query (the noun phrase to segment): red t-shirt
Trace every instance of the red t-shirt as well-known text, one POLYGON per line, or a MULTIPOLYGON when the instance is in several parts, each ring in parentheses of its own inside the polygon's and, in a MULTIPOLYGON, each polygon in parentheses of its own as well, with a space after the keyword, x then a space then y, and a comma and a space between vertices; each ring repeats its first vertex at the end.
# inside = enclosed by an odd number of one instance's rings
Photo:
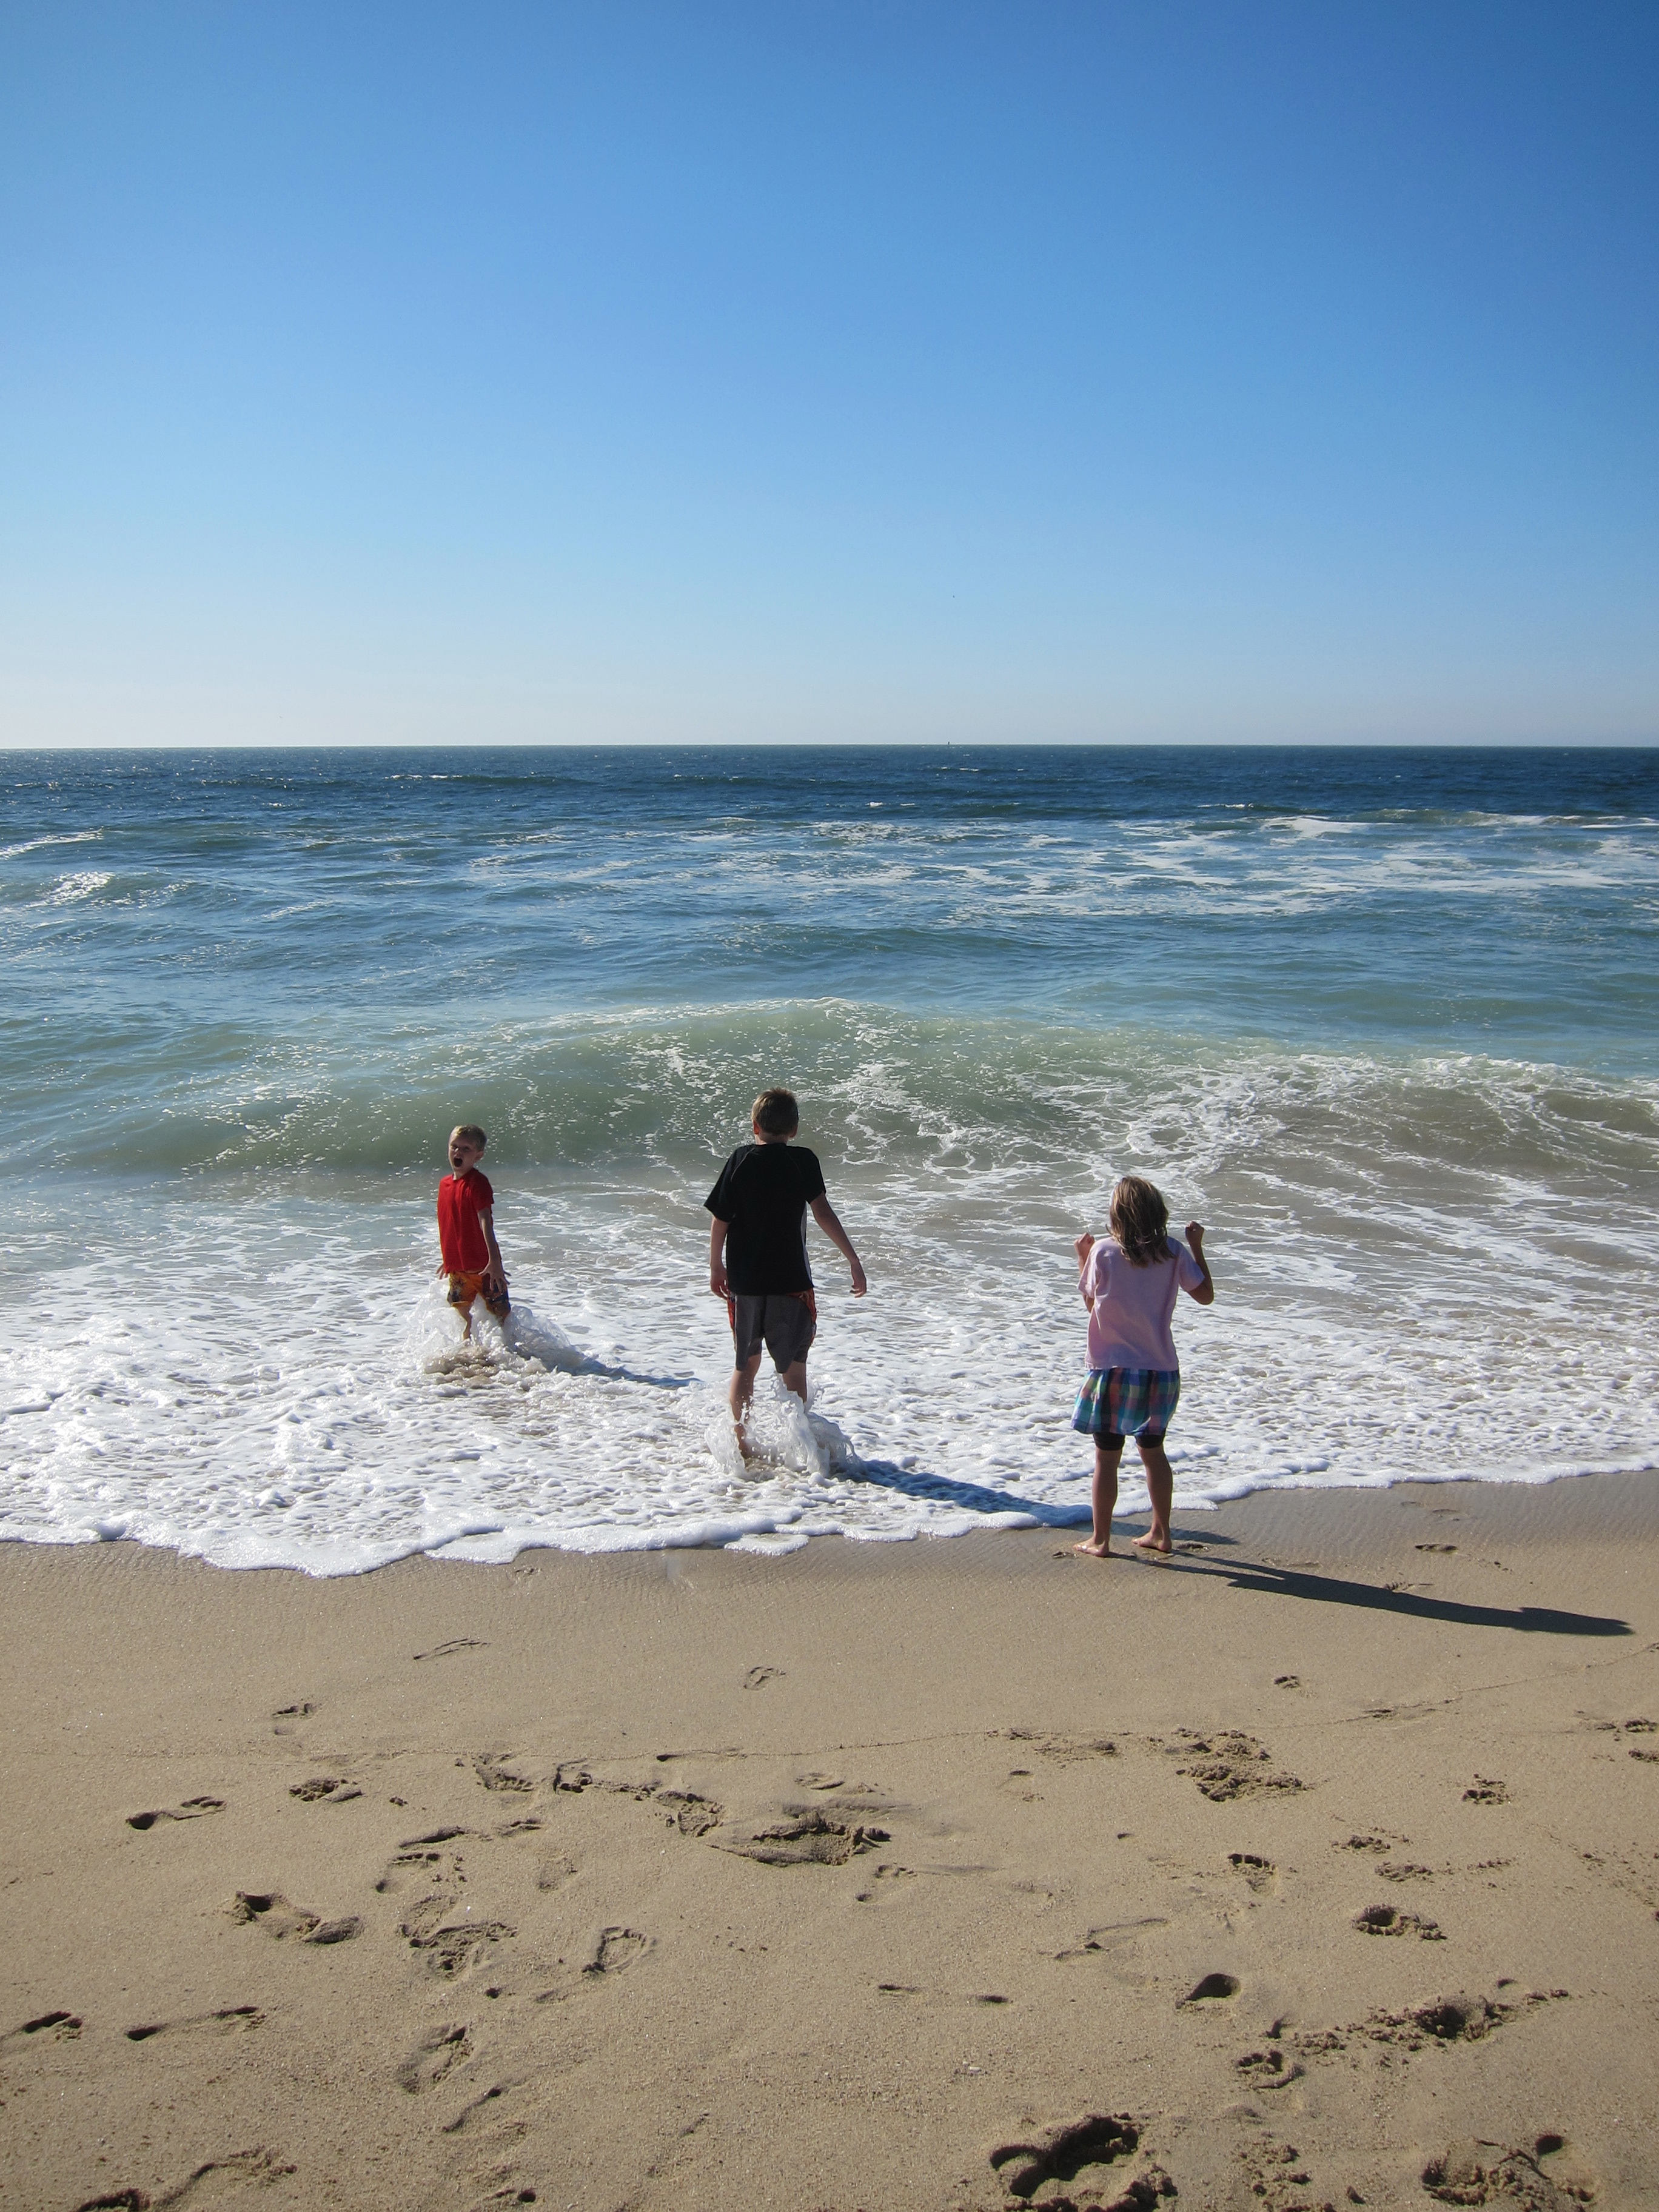
POLYGON ((449 1273, 477 1273, 489 1267, 489 1252, 478 1216, 493 1209, 493 1188, 476 1166, 461 1177, 446 1174, 438 1189, 437 1210, 443 1267, 449 1273))

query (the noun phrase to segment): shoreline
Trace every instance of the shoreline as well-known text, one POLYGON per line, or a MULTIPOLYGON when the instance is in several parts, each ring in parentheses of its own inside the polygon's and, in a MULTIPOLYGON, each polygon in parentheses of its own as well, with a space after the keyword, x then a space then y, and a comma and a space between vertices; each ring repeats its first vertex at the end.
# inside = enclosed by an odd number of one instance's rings
POLYGON ((1650 2029, 1659 1991, 1659 1480, 1602 1474, 1533 1486, 1449 1482, 1266 1493, 1177 1521, 1175 1560, 1085 1559, 1052 1528, 876 1546, 830 1539, 777 1559, 704 1551, 523 1554, 510 1566, 410 1559, 349 1578, 213 1567, 132 1545, 0 1547, 5 1636, 4 1922, 12 2016, 0 2019, 0 2209, 119 2202, 467 2208, 495 2203, 1009 2211, 1021 2203, 1152 2203, 1166 2177, 1189 2206, 1433 2203, 1421 2175, 1490 2172, 1487 2202, 1659 2206, 1650 2029))

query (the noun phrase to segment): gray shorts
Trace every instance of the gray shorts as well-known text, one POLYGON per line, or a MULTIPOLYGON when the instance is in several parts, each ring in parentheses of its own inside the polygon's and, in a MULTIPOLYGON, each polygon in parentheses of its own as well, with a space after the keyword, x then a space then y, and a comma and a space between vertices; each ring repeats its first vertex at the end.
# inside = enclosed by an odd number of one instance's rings
POLYGON ((805 1358, 816 1334, 816 1311, 814 1296, 811 1292, 732 1297, 727 1302, 733 1334, 736 1368, 744 1369, 757 1354, 763 1342, 779 1371, 805 1358))

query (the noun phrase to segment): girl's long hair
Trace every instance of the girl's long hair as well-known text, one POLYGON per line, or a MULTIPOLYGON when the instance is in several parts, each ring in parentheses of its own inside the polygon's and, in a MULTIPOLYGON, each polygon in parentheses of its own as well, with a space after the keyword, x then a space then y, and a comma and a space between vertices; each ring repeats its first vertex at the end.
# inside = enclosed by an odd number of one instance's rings
POLYGON ((1147 1179, 1133 1175, 1122 1177, 1114 1186, 1109 1204, 1109 1226, 1114 1237, 1133 1265, 1146 1266, 1168 1258, 1168 1206, 1160 1192, 1147 1179))

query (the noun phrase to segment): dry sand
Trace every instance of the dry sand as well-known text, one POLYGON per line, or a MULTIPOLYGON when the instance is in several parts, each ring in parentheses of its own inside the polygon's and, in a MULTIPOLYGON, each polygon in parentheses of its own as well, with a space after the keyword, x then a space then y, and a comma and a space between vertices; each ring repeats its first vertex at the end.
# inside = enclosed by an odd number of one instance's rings
POLYGON ((4 1636, 4 2016, 0 2018, 0 2207, 471 2208, 829 2208, 842 2212, 1056 2205, 1411 2206, 1659 2206, 1659 1484, 1596 1477, 1535 1491, 1451 1487, 1261 1498, 1186 1522, 1176 1564, 1080 1561, 1051 1531, 886 1547, 821 1540, 781 1562, 688 1553, 590 1559, 537 1552, 507 1569, 411 1562, 349 1583, 218 1571, 128 1546, 0 1551, 4 1636))

